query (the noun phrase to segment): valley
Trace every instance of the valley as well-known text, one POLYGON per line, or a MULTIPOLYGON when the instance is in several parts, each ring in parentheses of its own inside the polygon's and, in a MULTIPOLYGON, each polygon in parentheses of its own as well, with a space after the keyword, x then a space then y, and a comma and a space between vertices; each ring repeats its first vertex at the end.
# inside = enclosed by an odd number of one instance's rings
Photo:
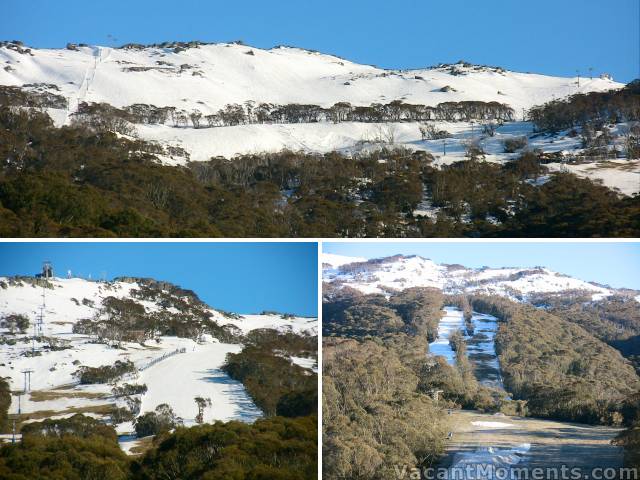
MULTIPOLYGON (((365 441, 377 463, 367 464, 373 478, 411 478, 419 470, 428 478, 499 478, 525 471, 531 475, 540 469, 564 467, 582 478, 594 478, 605 470, 613 478, 625 478, 624 466, 628 466, 635 447, 621 439, 635 431, 636 394, 640 385, 634 357, 598 332, 611 321, 622 338, 634 338, 640 304, 638 290, 619 288, 558 273, 547 267, 467 267, 462 264, 438 263, 417 253, 366 258, 343 256, 331 250, 323 259, 323 350, 326 359, 323 386, 329 419, 324 426, 324 447, 328 452, 329 478, 339 478, 345 468, 355 468, 362 459, 357 455, 350 461, 333 463, 351 448, 362 448, 365 441), (396 428, 404 432, 400 443, 393 434, 396 428), (419 411, 425 416, 424 423, 412 418, 419 411), (392 404, 398 416, 385 409, 392 404)), ((407 246, 397 250, 429 252, 429 244, 407 246)), ((467 247, 479 256, 482 247, 467 247)), ((361 252, 372 251, 367 244, 361 252)))

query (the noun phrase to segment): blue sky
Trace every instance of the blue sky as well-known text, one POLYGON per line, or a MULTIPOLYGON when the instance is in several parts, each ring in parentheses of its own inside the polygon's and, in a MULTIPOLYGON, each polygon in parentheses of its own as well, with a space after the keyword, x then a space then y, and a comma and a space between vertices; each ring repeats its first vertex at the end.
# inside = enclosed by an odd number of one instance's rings
POLYGON ((544 266, 560 273, 567 274, 586 281, 592 281, 620 288, 622 287, 640 289, 640 243, 470 243, 443 243, 439 242, 419 243, 388 243, 383 242, 367 243, 350 243, 324 242, 322 251, 343 255, 376 258, 398 254, 416 254, 440 263, 455 263, 470 267, 525 267, 544 266))
POLYGON ((640 2, 635 0, 542 0, 527 2, 516 0, 347 0, 329 0, 312 2, 285 0, 274 2, 247 0, 241 2, 184 0, 179 1, 153 0, 94 2, 83 0, 2 0, 0 39, 18 39, 36 47, 62 47, 68 42, 115 45, 132 42, 151 43, 169 40, 199 40, 216 42, 239 40, 265 49, 280 44, 288 44, 335 54, 359 62, 389 68, 412 68, 456 61, 462 59, 475 63, 495 65, 518 71, 528 71, 573 77, 577 68, 585 75, 591 66, 596 73, 609 72, 619 81, 627 82, 640 76, 640 2))
POLYGON ((32 275, 40 271, 43 260, 52 261, 56 276, 66 277, 68 269, 76 276, 99 278, 105 273, 108 280, 118 276, 148 277, 171 282, 195 291, 201 299, 213 307, 239 313, 255 313, 266 309, 308 316, 317 316, 317 244, 305 242, 301 243, 6 243, 0 244, 0 275, 32 275))

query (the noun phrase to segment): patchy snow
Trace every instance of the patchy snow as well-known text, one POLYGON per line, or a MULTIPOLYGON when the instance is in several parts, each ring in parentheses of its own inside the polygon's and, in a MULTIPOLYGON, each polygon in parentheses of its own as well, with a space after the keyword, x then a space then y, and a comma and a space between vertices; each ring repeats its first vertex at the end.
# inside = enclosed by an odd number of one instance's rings
MULTIPOLYGON (((177 52, 172 48, 117 49, 99 46, 80 47, 76 50, 58 49, 31 49, 31 56, 0 46, 0 62, 12 68, 0 70, 0 85, 48 84, 44 90, 67 98, 68 109, 46 109, 57 125, 68 124, 81 102, 103 102, 120 108, 138 103, 189 111, 199 110, 205 117, 230 104, 315 104, 327 108, 338 102, 348 102, 355 106, 395 101, 433 106, 443 102, 478 101, 506 103, 513 108, 519 120, 525 109, 580 92, 603 91, 620 88, 624 85, 604 78, 582 79, 555 77, 462 64, 414 70, 386 70, 299 48, 278 47, 267 50, 242 45, 222 43, 189 48, 177 52)), ((216 156, 232 157, 247 154, 288 150, 314 152, 340 151, 347 154, 379 148, 390 136, 396 145, 429 152, 435 156, 435 166, 448 164, 465 159, 465 142, 476 139, 486 152, 486 162, 506 162, 519 155, 504 153, 503 140, 519 136, 529 136, 529 148, 550 152, 580 152, 580 137, 566 135, 533 135, 531 122, 516 121, 503 125, 490 137, 483 134, 478 122, 434 122, 437 129, 449 131, 453 137, 446 140, 422 140, 418 122, 376 124, 352 122, 331 123, 244 125, 208 128, 176 127, 171 122, 161 125, 135 125, 135 136, 169 146, 185 148, 192 161, 204 161, 216 156)), ((638 165, 630 169, 611 166, 605 167, 589 164, 581 166, 550 165, 552 170, 568 169, 578 175, 601 180, 607 186, 629 195, 640 191, 638 165)), ((187 157, 159 155, 161 163, 174 165, 186 163, 187 157)), ((432 215, 430 208, 420 208, 416 214, 432 215)), ((611 131, 616 134, 626 125, 620 125, 611 131)), ((536 185, 548 179, 542 177, 536 185)))
POLYGON ((480 447, 473 451, 468 451, 455 454, 452 465, 449 470, 450 475, 446 478, 456 478, 462 480, 475 480, 499 478, 512 478, 513 473, 508 472, 511 467, 524 463, 532 445, 526 443, 508 448, 486 447, 480 447))
POLYGON ((494 428, 498 429, 503 428, 508 428, 515 427, 515 425, 510 423, 499 422, 487 421, 474 421, 470 423, 473 424, 471 425, 489 428, 494 428))
POLYGON ((318 364, 317 360, 313 358, 309 358, 292 356, 290 358, 291 362, 306 369, 310 370, 316 373, 318 372, 318 364))
POLYGON ((291 317, 280 314, 262 314, 258 315, 240 315, 238 319, 223 318, 216 321, 221 325, 231 324, 236 326, 241 329, 243 333, 247 333, 252 330, 257 329, 268 328, 283 331, 291 331, 298 334, 303 334, 316 335, 318 330, 318 324, 317 319, 306 317, 291 317))
POLYGON ((429 354, 444 357, 449 365, 455 365, 455 353, 451 347, 449 340, 451 336, 455 331, 460 330, 465 331, 465 326, 463 314, 460 310, 452 307, 445 307, 446 314, 440 321, 438 325, 438 335, 437 339, 429 344, 429 354))
POLYGON ((610 160, 596 161, 577 164, 565 163, 552 163, 545 165, 553 172, 569 172, 581 177, 586 177, 607 187, 618 191, 623 194, 631 196, 640 192, 640 160, 614 159, 608 159, 610 160))
POLYGON ((498 388, 504 390, 503 382, 498 358, 495 346, 495 337, 497 332, 498 326, 497 318, 490 315, 472 312, 473 335, 465 338, 467 345, 467 354, 471 363, 475 366, 476 377, 481 385, 498 388))
POLYGON ((388 290, 401 290, 412 287, 428 287, 443 288, 446 281, 445 277, 446 267, 440 266, 431 260, 416 256, 409 256, 405 257, 393 257, 376 261, 370 261, 365 264, 353 265, 346 265, 333 270, 324 270, 325 281, 332 282, 345 282, 364 293, 382 293, 388 290))
POLYGON ((267 50, 242 45, 221 43, 190 48, 175 53, 171 48, 117 49, 99 46, 80 47, 77 51, 62 49, 32 49, 32 55, 21 54, 5 47, 0 48, 0 61, 12 67, 11 71, 0 70, 0 84, 15 85, 47 83, 56 85, 61 93, 70 99, 72 108, 80 101, 106 102, 119 107, 140 103, 162 106, 170 105, 189 110, 198 109, 205 114, 213 113, 227 104, 249 101, 282 104, 292 103, 315 104, 326 107, 343 100, 359 106, 401 99, 407 103, 434 105, 447 101, 475 100, 509 103, 519 115, 522 109, 579 92, 599 91, 623 87, 620 83, 604 79, 581 80, 579 87, 575 79, 456 65, 457 74, 452 74, 450 67, 409 70, 386 70, 366 65, 360 65, 338 57, 291 47, 278 47, 267 50), (445 86, 453 87, 450 91, 440 91, 445 86))
POLYGON ((567 291, 582 291, 591 293, 593 301, 613 295, 615 290, 561 274, 545 268, 536 267, 532 268, 450 268, 419 256, 396 256, 382 259, 375 259, 355 266, 349 265, 333 268, 325 268, 322 273, 325 282, 347 285, 366 294, 386 292, 390 290, 402 290, 413 287, 434 287, 449 293, 473 292, 505 296, 517 300, 535 293, 553 293, 567 291))

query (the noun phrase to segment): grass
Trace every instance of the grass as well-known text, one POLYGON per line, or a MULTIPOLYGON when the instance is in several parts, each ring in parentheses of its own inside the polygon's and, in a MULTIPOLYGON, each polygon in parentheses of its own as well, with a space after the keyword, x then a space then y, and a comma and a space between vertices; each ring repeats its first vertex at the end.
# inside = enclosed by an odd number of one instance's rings
POLYGON ((17 430, 19 431, 22 424, 29 420, 34 421, 41 420, 61 415, 86 414, 91 413, 101 415, 108 415, 116 404, 104 404, 104 405, 77 407, 71 407, 65 410, 58 411, 50 410, 44 410, 30 413, 22 414, 16 419, 17 430))
POLYGON ((43 401, 56 400, 63 398, 79 398, 92 399, 105 398, 109 395, 104 393, 80 392, 66 392, 51 390, 42 390, 40 391, 32 391, 30 394, 30 400, 34 402, 39 402, 43 401))

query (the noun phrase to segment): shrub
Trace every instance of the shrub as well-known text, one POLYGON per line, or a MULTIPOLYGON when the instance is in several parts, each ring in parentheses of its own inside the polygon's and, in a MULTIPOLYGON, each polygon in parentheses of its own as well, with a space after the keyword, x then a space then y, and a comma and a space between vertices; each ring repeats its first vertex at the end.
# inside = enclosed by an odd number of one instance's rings
POLYGON ((513 153, 524 148, 528 145, 528 140, 526 136, 522 136, 518 137, 514 137, 503 140, 503 144, 505 153, 513 153))
POLYGON ((92 367, 82 366, 75 374, 79 379, 81 384, 88 384, 107 383, 118 378, 127 373, 134 372, 136 369, 134 364, 129 360, 123 361, 118 360, 112 365, 106 365, 98 367, 92 367))

